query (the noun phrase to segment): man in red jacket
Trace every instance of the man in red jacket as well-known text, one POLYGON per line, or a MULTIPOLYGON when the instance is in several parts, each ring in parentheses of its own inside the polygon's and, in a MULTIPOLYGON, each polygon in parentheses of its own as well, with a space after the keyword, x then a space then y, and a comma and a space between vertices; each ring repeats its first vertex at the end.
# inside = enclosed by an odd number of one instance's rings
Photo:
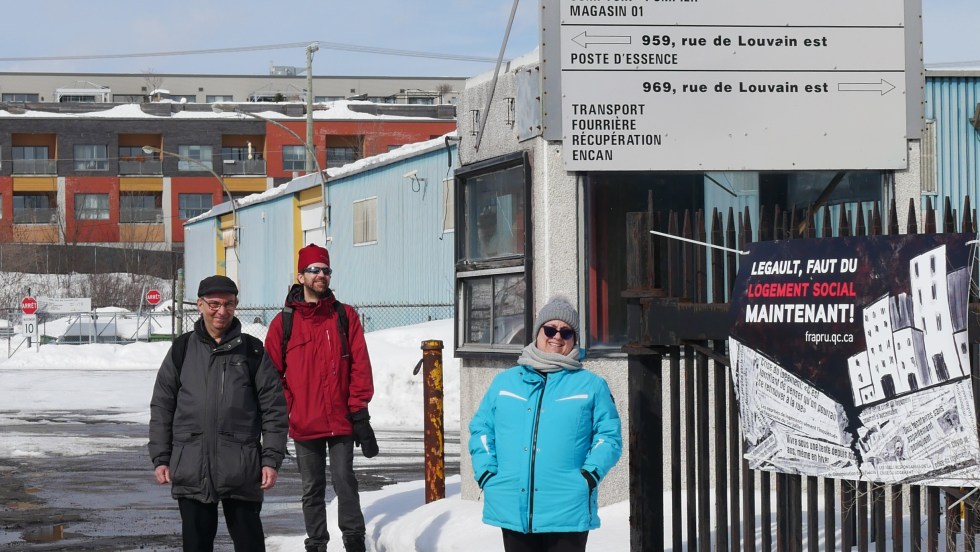
POLYGON ((359 502, 358 484, 353 467, 354 445, 358 444, 369 459, 378 453, 377 442, 369 422, 368 404, 374 392, 371 366, 362 326, 354 308, 337 302, 330 288, 331 274, 329 252, 324 248, 310 243, 299 251, 297 284, 292 286, 286 299, 286 307, 293 309, 291 328, 287 330, 286 355, 282 355, 284 325, 282 312, 272 320, 265 342, 266 351, 281 375, 289 413, 289 435, 294 439, 297 461, 303 484, 302 504, 307 533, 306 552, 326 552, 328 539, 325 502, 326 478, 325 472, 328 454, 332 485, 338 500, 338 520, 346 552, 365 552, 365 525, 359 502), (337 305, 345 309, 347 324, 343 327, 343 316, 338 316, 337 305))

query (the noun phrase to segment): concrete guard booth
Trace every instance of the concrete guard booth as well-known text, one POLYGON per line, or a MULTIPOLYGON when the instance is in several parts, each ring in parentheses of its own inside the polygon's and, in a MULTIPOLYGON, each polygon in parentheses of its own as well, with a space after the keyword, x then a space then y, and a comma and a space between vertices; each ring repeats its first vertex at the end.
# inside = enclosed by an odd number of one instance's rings
MULTIPOLYGON (((920 144, 923 128, 923 78, 919 0, 876 0, 856 6, 846 0, 790 6, 776 0, 724 3, 541 0, 541 48, 468 81, 458 106, 460 167, 456 173, 456 351, 461 360, 462 490, 465 499, 479 499, 467 449, 468 423, 495 374, 514 365, 521 348, 533 340, 528 330, 538 309, 555 293, 569 297, 579 309, 586 367, 608 380, 623 420, 624 456, 600 486, 600 505, 630 500, 632 550, 658 550, 671 530, 660 497, 671 488, 672 440, 681 441, 679 420, 671 420, 663 376, 668 372, 667 344, 651 338, 651 326, 669 333, 672 319, 649 319, 651 300, 666 297, 664 289, 641 284, 654 269, 650 256, 638 258, 635 246, 658 253, 648 230, 656 227, 703 236, 711 231, 713 212, 725 230, 751 217, 752 240, 759 237, 757 213, 776 211, 798 223, 814 212, 818 232, 841 232, 870 206, 898 206, 891 216, 905 222, 921 205, 920 144), (636 212, 664 224, 633 224, 636 212), (671 213, 687 213, 691 218, 670 219, 671 213)), ((699 303, 724 302, 724 270, 684 272, 655 267, 671 285, 697 285, 699 303)), ((741 549, 723 514, 719 527, 707 526, 719 517, 699 496, 697 521, 688 514, 687 532, 695 540, 717 538, 717 549, 741 549)), ((725 490, 727 475, 685 469, 679 485, 725 490)), ((675 253, 700 259, 702 267, 728 259, 703 246, 687 244, 675 253)), ((716 429, 724 444, 727 430, 714 425, 725 418, 711 407, 699 414, 698 423, 716 429)), ((699 443, 699 454, 730 454, 714 440, 699 443)), ((707 346, 704 367, 727 356, 707 346)), ((707 379, 705 386, 726 393, 726 379, 707 379)), ((719 499, 724 504, 742 501, 736 491, 719 499)), ((737 451, 725 461, 739 467, 737 451)))

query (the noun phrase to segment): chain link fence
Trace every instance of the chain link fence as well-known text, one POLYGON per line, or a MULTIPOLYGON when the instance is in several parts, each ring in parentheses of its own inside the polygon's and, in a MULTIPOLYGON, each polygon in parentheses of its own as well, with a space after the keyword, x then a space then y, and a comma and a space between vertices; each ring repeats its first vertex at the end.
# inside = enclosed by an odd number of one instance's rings
MULTIPOLYGON (((171 341, 175 335, 191 330, 200 315, 193 303, 186 303, 183 312, 178 314, 169 309, 164 311, 150 311, 143 307, 127 307, 95 310, 90 312, 56 313, 37 312, 36 318, 41 344, 133 343, 139 341, 171 341)), ((374 304, 356 306, 363 329, 368 332, 438 320, 453 318, 454 306, 449 304, 391 305, 374 304)), ((282 306, 251 306, 241 305, 235 310, 245 332, 263 340, 272 320, 281 310, 282 306)), ((23 313, 18 309, 5 309, 0 325, 0 339, 8 339, 8 355, 26 345, 28 336, 24 334, 23 313)))

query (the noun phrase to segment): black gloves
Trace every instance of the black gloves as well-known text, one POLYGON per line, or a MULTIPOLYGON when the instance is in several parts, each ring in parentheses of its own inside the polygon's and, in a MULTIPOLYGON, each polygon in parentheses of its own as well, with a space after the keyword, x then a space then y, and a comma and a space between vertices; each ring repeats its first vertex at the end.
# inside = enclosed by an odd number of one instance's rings
POLYGON ((372 458, 379 454, 379 447, 373 430, 369 422, 370 418, 367 406, 365 408, 349 414, 348 417, 351 421, 353 425, 353 435, 356 446, 361 447, 363 455, 367 458, 372 458))

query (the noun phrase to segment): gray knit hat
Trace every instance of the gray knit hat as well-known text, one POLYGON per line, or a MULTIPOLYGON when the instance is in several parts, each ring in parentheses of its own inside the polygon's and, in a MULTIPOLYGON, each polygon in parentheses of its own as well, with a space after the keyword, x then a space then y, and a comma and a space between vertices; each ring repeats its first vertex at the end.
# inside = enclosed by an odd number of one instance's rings
POLYGON ((552 320, 561 320, 570 326, 576 332, 576 343, 580 342, 579 335, 579 316, 577 311, 573 305, 565 298, 561 296, 556 296, 551 298, 545 306, 541 308, 535 320, 533 339, 536 339, 542 325, 552 320))

